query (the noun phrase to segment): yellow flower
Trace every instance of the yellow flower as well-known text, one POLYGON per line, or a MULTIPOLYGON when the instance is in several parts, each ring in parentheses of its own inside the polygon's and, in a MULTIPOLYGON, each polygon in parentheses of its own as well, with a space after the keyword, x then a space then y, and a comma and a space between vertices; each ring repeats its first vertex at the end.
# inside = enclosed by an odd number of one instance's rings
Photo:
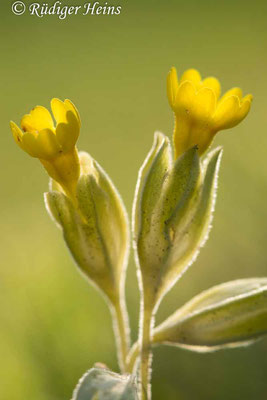
POLYGON ((195 145, 199 146, 198 149, 200 156, 209 147, 216 133, 220 130, 231 128, 235 126, 245 118, 250 109, 252 99, 252 95, 242 96, 242 91, 238 88, 234 88, 228 91, 220 98, 221 90, 219 81, 212 76, 202 80, 198 70, 192 69, 185 71, 178 83, 176 68, 172 68, 169 73, 167 79, 167 94, 170 105, 175 114, 174 143, 176 157, 195 145))
POLYGON ((67 195, 74 198, 76 187, 80 172, 80 167, 76 143, 79 135, 80 127, 80 118, 77 110, 73 103, 69 100, 62 101, 55 98, 51 100, 51 107, 56 123, 56 127, 50 113, 45 107, 37 106, 31 110, 29 114, 24 115, 21 121, 21 130, 12 120, 10 124, 14 139, 21 149, 28 153, 31 156, 39 159, 51 177, 61 185, 67 195))

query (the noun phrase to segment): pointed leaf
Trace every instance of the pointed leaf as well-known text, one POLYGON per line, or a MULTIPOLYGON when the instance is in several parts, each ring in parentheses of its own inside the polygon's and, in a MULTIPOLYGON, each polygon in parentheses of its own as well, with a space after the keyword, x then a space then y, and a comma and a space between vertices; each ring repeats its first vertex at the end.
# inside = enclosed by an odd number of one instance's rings
POLYGON ((267 278, 254 278, 234 281, 222 284, 214 287, 200 294, 187 303, 164 322, 154 331, 154 343, 165 343, 182 347, 195 351, 211 351, 229 347, 235 347, 250 343, 263 335, 267 334, 267 278))

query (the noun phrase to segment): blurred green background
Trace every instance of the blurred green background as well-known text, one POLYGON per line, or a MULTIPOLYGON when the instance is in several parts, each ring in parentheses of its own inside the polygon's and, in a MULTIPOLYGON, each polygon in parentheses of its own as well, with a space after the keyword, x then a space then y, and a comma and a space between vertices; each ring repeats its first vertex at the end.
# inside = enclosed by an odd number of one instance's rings
MULTIPOLYGON (((52 97, 69 98, 77 105, 82 117, 82 131, 77 147, 91 153, 107 171, 120 191, 130 212, 138 169, 151 145, 154 131, 160 130, 171 136, 173 119, 166 97, 165 83, 168 70, 174 64, 180 72, 191 67, 198 68, 204 76, 215 75, 220 79, 224 90, 237 85, 254 95, 253 107, 247 119, 233 130, 219 133, 214 144, 222 144, 224 149, 214 226, 208 242, 196 262, 164 300, 158 314, 158 322, 200 291, 223 281, 254 276, 267 276, 267 249, 266 244, 267 222, 267 78, 267 2, 239 0, 177 0, 159 1, 121 0, 122 11, 120 16, 71 16, 62 21, 53 16, 40 18, 27 15, 17 16, 12 14, 10 1, 1 1, 1 61, 0 65, 1 83, 0 115, 2 124, 0 153, 1 201, 0 334, 0 400, 68 400, 80 376, 98 360, 117 371, 117 365, 110 317, 105 303, 98 293, 83 280, 70 257, 59 232, 46 213, 43 202, 43 192, 47 190, 47 176, 38 161, 29 157, 14 144, 9 127, 9 119, 19 122, 22 115, 38 104, 48 106, 52 97)), ((157 348, 154 353, 153 386, 153 399, 184 400, 267 399, 267 338, 251 347, 202 355, 168 347, 157 348)), ((138 294, 134 264, 132 256, 127 277, 127 297, 134 340, 138 330, 138 294)), ((63 4, 83 4, 75 0, 63 4)))

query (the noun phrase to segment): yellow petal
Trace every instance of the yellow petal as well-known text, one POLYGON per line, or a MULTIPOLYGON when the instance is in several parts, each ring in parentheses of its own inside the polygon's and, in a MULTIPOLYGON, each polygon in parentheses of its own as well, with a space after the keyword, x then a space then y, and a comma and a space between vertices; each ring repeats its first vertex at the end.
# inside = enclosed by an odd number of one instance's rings
POLYGON ((186 111, 187 114, 190 109, 192 109, 193 105, 195 102, 196 94, 196 90, 192 83, 188 81, 184 81, 179 87, 176 98, 175 107, 175 112, 179 110, 179 111, 182 110, 186 111))
POLYGON ((213 89, 208 87, 204 87, 198 91, 196 98, 196 108, 195 113, 201 121, 206 120, 214 113, 216 105, 216 97, 215 93, 213 89))
POLYGON ((27 132, 23 133, 15 123, 11 121, 10 125, 12 130, 13 136, 17 144, 26 152, 31 156, 34 157, 38 158, 39 152, 38 146, 36 144, 36 138, 38 134, 36 132, 32 133, 27 132))
POLYGON ((176 113, 183 111, 186 118, 198 123, 202 123, 202 121, 206 121, 215 111, 216 100, 215 95, 213 90, 209 88, 203 88, 197 92, 191 82, 187 81, 180 85, 176 98, 175 109, 174 109, 176 113))
POLYGON ((211 124, 216 105, 216 98, 213 89, 205 87, 196 92, 195 88, 192 83, 186 80, 179 88, 176 100, 175 108, 176 124, 174 134, 174 141, 176 157, 195 145, 199 147, 200 152, 203 153, 209 145, 212 139, 211 124))
POLYGON ((178 82, 177 72, 175 68, 173 67, 172 67, 167 76, 167 94, 170 106, 172 107, 174 106, 176 97, 178 90, 179 83, 178 82))
POLYGON ((244 97, 241 102, 241 106, 239 110, 239 121, 237 122, 241 122, 247 115, 250 110, 252 101, 253 100, 253 96, 252 95, 248 95, 244 97))
POLYGON ((68 112, 72 112, 77 120, 77 121, 80 126, 80 117, 78 111, 73 103, 68 99, 64 100, 64 102, 59 99, 55 98, 53 98, 51 102, 51 108, 54 116, 57 122, 57 124, 62 123, 67 123, 68 121, 67 114, 68 112))
POLYGON ((61 146, 63 151, 67 152, 74 148, 78 138, 80 129, 79 123, 76 117, 72 111, 67 111, 66 116, 67 122, 65 123, 59 123, 56 128, 56 136, 58 141, 61 146))
POLYGON ((236 96, 232 96, 228 97, 222 102, 219 105, 214 116, 214 127, 217 131, 219 130, 231 128, 235 126, 239 123, 245 118, 248 113, 250 109, 252 97, 248 94, 240 103, 240 99, 236 96))
POLYGON ((79 123, 80 126, 81 124, 81 122, 80 115, 76 107, 73 102, 70 101, 72 100, 66 99, 64 102, 67 108, 74 113, 79 123))
POLYGON ((237 96, 239 99, 240 101, 242 98, 242 90, 240 88, 236 87, 234 88, 233 88, 227 91, 221 98, 219 102, 220 103, 221 103, 226 99, 229 97, 233 96, 237 96))
POLYGON ((52 131, 48 129, 43 129, 45 130, 40 131, 36 139, 38 146, 42 151, 44 155, 43 159, 49 159, 53 158, 61 152, 62 152, 61 148, 53 131, 52 131))
POLYGON ((52 130, 44 129, 38 133, 26 132, 23 136, 23 145, 26 151, 32 156, 41 159, 49 160, 54 158, 60 151, 60 147, 56 141, 56 137, 52 130))
POLYGON ((25 150, 25 151, 33 157, 38 158, 40 158, 40 155, 44 155, 42 153, 42 149, 39 148, 37 143, 36 138, 38 134, 35 132, 25 132, 23 135, 22 139, 23 141, 22 143, 25 150))
POLYGON ((193 69, 187 69, 183 74, 181 78, 181 84, 186 81, 191 81, 197 90, 201 85, 201 76, 199 72, 197 70, 193 69))
POLYGON ((52 117, 50 113, 45 107, 41 106, 37 106, 31 110, 30 114, 27 114, 22 118, 21 123, 22 130, 26 132, 33 132, 40 131, 40 130, 48 128, 49 129, 53 129, 54 125, 52 117))
POLYGON ((56 120, 57 124, 62 123, 66 123, 67 121, 66 115, 67 111, 66 107, 64 103, 64 102, 59 99, 55 98, 54 97, 51 101, 51 108, 54 116, 56 120))
POLYGON ((213 89, 216 97, 218 99, 220 97, 221 91, 221 87, 219 82, 216 78, 212 77, 208 77, 202 81, 203 86, 206 87, 213 89))
POLYGON ((251 103, 253 99, 253 96, 250 94, 246 95, 246 96, 242 98, 241 102, 241 106, 244 102, 249 101, 251 103))
POLYGON ((12 121, 10 121, 10 126, 12 131, 13 137, 15 141, 19 146, 20 147, 24 150, 25 150, 23 146, 22 140, 23 134, 23 133, 19 127, 12 121))
POLYGON ((54 115, 57 122, 56 133, 57 139, 62 148, 63 152, 67 152, 74 148, 78 138, 80 129, 80 119, 79 114, 72 102, 69 100, 65 100, 63 103, 61 100, 54 98, 51 102, 51 107, 54 115))

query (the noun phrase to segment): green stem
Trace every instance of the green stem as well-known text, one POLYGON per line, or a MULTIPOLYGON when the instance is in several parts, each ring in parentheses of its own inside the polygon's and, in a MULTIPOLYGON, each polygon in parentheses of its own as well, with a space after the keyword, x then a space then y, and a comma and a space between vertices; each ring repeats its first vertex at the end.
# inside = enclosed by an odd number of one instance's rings
POLYGON ((141 400, 151 400, 151 383, 150 385, 151 375, 152 356, 151 347, 151 333, 153 328, 154 322, 153 312, 149 306, 147 306, 145 300, 141 312, 141 319, 142 323, 140 332, 141 336, 140 338, 141 348, 141 363, 140 370, 141 400))
MULTIPOLYGON (((137 340, 132 346, 128 354, 127 359, 127 373, 128 373, 132 374, 134 370, 136 367, 137 360, 140 355, 140 344, 137 340)), ((152 340, 151 344, 151 348, 153 348, 157 346, 160 342, 157 337, 153 337, 152 340)))
POLYGON ((127 364, 126 359, 127 359, 127 355, 129 351, 130 335, 128 315, 126 309, 125 297, 121 295, 112 305, 112 315, 114 332, 116 343, 118 360, 120 369, 122 373, 126 372, 127 368, 127 364))
POLYGON ((135 342, 133 346, 131 348, 128 354, 127 359, 127 372, 129 373, 133 373, 134 368, 138 357, 139 357, 140 353, 140 346, 139 342, 135 342))

